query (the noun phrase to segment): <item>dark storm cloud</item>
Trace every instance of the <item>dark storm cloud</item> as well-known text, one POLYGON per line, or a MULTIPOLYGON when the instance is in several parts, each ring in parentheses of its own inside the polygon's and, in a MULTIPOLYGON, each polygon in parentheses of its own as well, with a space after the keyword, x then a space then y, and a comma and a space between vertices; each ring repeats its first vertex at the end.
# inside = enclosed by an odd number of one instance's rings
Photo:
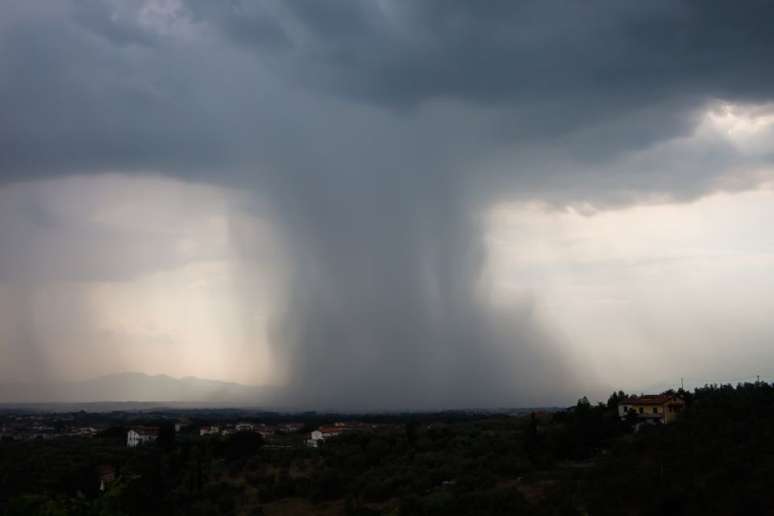
POLYGON ((343 406, 455 406, 529 400, 528 390, 545 389, 544 399, 560 397, 574 381, 556 346, 533 319, 528 298, 507 324, 475 299, 483 255, 479 214, 495 202, 516 196, 599 201, 620 190, 641 194, 698 195, 706 191, 733 157, 733 149, 722 149, 712 163, 680 163, 662 170, 658 157, 670 157, 668 147, 649 160, 629 161, 629 155, 686 135, 695 127, 699 110, 715 97, 741 103, 771 100, 774 33, 768 27, 774 8, 766 1, 739 6, 731 2, 504 2, 397 1, 183 2, 124 3, 95 1, 54 3, 5 2, 0 29, 0 174, 6 181, 83 172, 153 172, 249 188, 269 203, 272 222, 287 240, 292 276, 287 314, 272 328, 278 355, 290 368, 293 400, 343 406))
MULTIPOLYGON (((2 126, 0 130, 0 168, 6 176, 57 173, 64 169, 97 170, 113 167, 185 171, 192 174, 262 162, 281 168, 289 162, 287 148, 295 138, 307 138, 323 117, 341 134, 361 131, 340 112, 357 109, 349 101, 376 106, 374 138, 389 139, 378 126, 410 123, 417 110, 431 102, 448 100, 489 111, 489 134, 481 134, 481 126, 468 128, 468 139, 480 140, 458 158, 487 153, 493 146, 529 146, 558 142, 575 158, 597 160, 685 133, 693 126, 695 110, 714 97, 743 103, 768 99, 773 74, 767 61, 774 50, 774 38, 766 23, 774 10, 768 2, 747 3, 743 8, 731 2, 325 2, 186 2, 180 10, 158 10, 159 24, 154 25, 146 5, 94 0, 46 6, 8 1, 2 26, 2 126), (314 90, 335 95, 347 105, 328 104, 307 115, 296 104, 315 104, 314 90), (297 91, 302 84, 310 94, 297 91)), ((453 123, 466 124, 464 112, 453 123)), ((447 127, 432 127, 443 137, 447 127)))
POLYGON ((116 18, 112 4, 106 2, 66 3, 49 5, 11 2, 4 7, 5 19, 0 22, 0 82, 3 122, 0 126, 0 171, 13 179, 115 168, 177 168, 182 160, 186 166, 212 167, 221 162, 227 146, 227 137, 220 132, 224 123, 207 108, 217 97, 199 97, 197 72, 185 50, 171 56, 159 35, 131 20, 132 11, 116 18))
POLYGON ((136 20, 128 16, 122 16, 114 10, 115 6, 101 0, 84 0, 73 5, 72 18, 81 26, 97 36, 105 39, 115 46, 121 47, 135 45, 152 46, 157 42, 157 38, 139 26, 136 20))
POLYGON ((274 54, 288 72, 297 74, 312 84, 330 87, 343 96, 358 96, 366 100, 399 107, 439 98, 455 98, 484 104, 545 102, 573 104, 587 116, 636 107, 641 102, 676 97, 695 102, 707 96, 742 97, 752 100, 769 97, 773 72, 765 64, 774 49, 774 37, 767 22, 774 13, 774 6, 764 1, 745 3, 716 1, 592 2, 522 1, 467 2, 463 1, 325 2, 300 0, 282 3, 261 3, 262 9, 242 1, 225 4, 232 15, 216 17, 218 28, 265 58, 274 45, 262 45, 258 38, 280 32, 288 42, 274 54), (244 27, 254 21, 255 41, 243 37, 244 27))
MULTIPOLYGON (((585 2, 456 2, 319 2, 300 0, 281 4, 263 3, 264 9, 239 10, 240 17, 217 18, 216 26, 280 75, 341 98, 409 113, 430 102, 450 100, 497 111, 492 120, 497 132, 495 145, 540 149, 540 153, 567 152, 574 159, 598 161, 690 132, 695 123, 695 112, 713 98, 746 103, 770 100, 774 73, 767 63, 774 50, 774 35, 766 22, 774 13, 769 1, 740 5, 733 2, 623 2, 607 1, 585 2), (240 35, 240 27, 253 18, 265 24, 269 19, 288 40, 281 48, 247 42, 240 35)), ((484 144, 488 151, 494 142, 484 144)))

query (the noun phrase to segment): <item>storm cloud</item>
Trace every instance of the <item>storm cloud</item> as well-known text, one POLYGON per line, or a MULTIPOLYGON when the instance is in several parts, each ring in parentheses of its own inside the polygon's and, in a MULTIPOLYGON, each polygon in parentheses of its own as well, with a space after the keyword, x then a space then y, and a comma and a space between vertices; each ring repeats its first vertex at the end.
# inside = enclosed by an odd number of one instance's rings
MULTIPOLYGON (((191 260, 233 260, 240 279, 229 293, 245 345, 258 333, 269 351, 254 360, 269 360, 286 385, 285 403, 309 406, 356 408, 449 407, 556 402, 601 384, 593 371, 578 367, 564 337, 537 315, 538 284, 505 307, 492 302, 492 287, 485 274, 490 252, 485 239, 492 209, 503 204, 540 201, 550 210, 577 209, 590 213, 654 202, 695 200, 719 191, 755 190, 771 180, 774 33, 767 25, 774 12, 769 2, 553 2, 362 1, 217 2, 172 0, 28 2, 8 0, 0 7, 0 177, 6 189, 0 233, 0 279, 24 291, 31 283, 133 281, 191 260), (53 200, 74 197, 72 178, 101 207, 130 187, 129 200, 148 197, 133 179, 170 178, 146 187, 171 194, 190 186, 169 186, 166 180, 216 190, 218 202, 190 195, 171 218, 200 228, 200 211, 232 220, 224 241, 192 257, 173 235, 93 219, 87 201, 80 216, 49 210, 53 200), (256 330, 250 309, 263 286, 262 306, 269 306, 264 330, 256 330), (257 220, 273 237, 250 239, 257 220), (38 210, 27 196, 44 189, 38 210), (266 287, 261 277, 282 277, 266 287)), ((32 368, 30 331, 16 329, 4 344, 32 368)), ((4 325, 34 326, 28 302, 4 325)), ((144 225, 154 226, 154 216, 138 217, 144 225)))

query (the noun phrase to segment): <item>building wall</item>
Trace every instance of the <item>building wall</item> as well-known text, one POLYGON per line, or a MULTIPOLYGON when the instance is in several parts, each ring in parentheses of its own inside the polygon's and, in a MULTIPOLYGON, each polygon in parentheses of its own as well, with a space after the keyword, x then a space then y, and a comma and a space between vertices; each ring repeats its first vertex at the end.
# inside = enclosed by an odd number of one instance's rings
POLYGON ((675 410, 670 410, 669 406, 664 406, 665 412, 665 421, 666 423, 670 423, 674 421, 679 415, 682 410, 684 409, 684 405, 681 405, 679 411, 675 410))
POLYGON ((664 416, 664 407, 656 405, 622 404, 624 405, 619 406, 619 415, 624 418, 629 410, 634 410, 638 417, 644 418, 656 418, 656 416, 663 420, 664 416))
POLYGON ((127 447, 135 447, 147 442, 155 441, 158 437, 155 435, 142 434, 134 430, 129 430, 127 433, 127 447))
POLYGON ((642 405, 634 403, 621 403, 618 407, 618 413, 620 418, 625 418, 629 409, 634 410, 638 416, 644 419, 646 418, 658 416, 663 423, 672 423, 678 416, 680 411, 670 410, 669 406, 675 404, 675 401, 670 401, 662 405, 642 405))

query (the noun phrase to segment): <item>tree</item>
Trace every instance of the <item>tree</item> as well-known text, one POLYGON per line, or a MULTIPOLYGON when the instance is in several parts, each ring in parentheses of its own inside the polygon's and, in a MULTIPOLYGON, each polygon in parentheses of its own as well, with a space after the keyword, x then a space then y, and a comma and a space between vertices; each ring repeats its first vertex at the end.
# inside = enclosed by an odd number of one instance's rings
POLYGON ((628 396, 621 389, 617 392, 613 392, 610 396, 607 402, 607 409, 616 409, 619 404, 623 401, 627 399, 628 396))
POLYGON ((576 414, 581 416, 589 413, 591 409, 591 404, 587 397, 583 395, 583 397, 579 399, 576 405, 576 414))
POLYGON ((239 459, 252 457, 257 453, 263 445, 264 441, 260 434, 254 432, 244 431, 240 431, 228 437, 221 445, 222 454, 227 461, 233 461, 239 459))
POLYGON ((413 448, 416 442, 417 430, 418 425, 415 419, 411 419, 405 426, 405 432, 407 440, 409 446, 413 448))
POLYGON ((525 433, 525 440, 524 442, 525 450, 531 462, 535 463, 537 458, 538 438, 538 425, 536 416, 533 411, 530 415, 530 420, 525 433))
POLYGON ((173 448, 175 444, 175 429, 174 424, 170 423, 165 423, 159 426, 159 434, 157 442, 161 447, 168 450, 173 448))

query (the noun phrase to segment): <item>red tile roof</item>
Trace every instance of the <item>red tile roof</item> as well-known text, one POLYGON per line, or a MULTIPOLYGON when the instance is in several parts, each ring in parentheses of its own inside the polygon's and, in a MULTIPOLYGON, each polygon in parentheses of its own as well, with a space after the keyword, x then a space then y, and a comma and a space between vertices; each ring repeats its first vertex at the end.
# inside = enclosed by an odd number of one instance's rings
POLYGON ((682 403, 682 400, 673 395, 667 394, 663 394, 661 395, 646 395, 635 397, 631 397, 620 402, 625 405, 638 405, 659 406, 671 402, 682 403))

